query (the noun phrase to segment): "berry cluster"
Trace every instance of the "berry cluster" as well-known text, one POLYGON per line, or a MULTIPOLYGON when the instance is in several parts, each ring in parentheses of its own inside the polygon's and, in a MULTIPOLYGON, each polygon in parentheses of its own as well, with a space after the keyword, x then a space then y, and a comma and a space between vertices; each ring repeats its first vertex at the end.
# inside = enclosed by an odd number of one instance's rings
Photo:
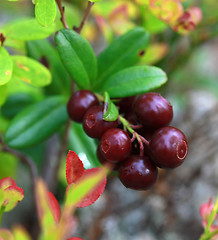
POLYGON ((97 150, 97 157, 102 164, 110 164, 114 170, 118 171, 120 181, 128 188, 139 190, 147 190, 155 183, 158 175, 158 168, 170 169, 175 168, 182 164, 187 154, 188 148, 188 144, 185 135, 179 129, 168 126, 173 117, 173 109, 169 102, 158 93, 147 93, 140 96, 134 96, 121 99, 117 105, 120 113, 118 120, 114 121, 107 121, 103 120, 103 111, 104 107, 100 103, 94 93, 88 90, 80 90, 71 97, 67 105, 68 114, 72 120, 83 124, 83 129, 89 137, 100 140, 97 150))

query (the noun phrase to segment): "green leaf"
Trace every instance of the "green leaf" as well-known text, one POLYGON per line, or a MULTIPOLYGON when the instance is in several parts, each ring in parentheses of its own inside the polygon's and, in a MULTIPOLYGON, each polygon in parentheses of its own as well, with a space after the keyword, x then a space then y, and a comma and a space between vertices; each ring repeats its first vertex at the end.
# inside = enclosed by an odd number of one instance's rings
MULTIPOLYGON (((5 33, 6 38, 12 38, 11 39, 27 41, 32 40, 36 40, 43 39, 49 36, 55 32, 56 30, 56 26, 57 25, 53 24, 46 28, 41 26, 37 21, 35 18, 29 19, 23 19, 14 21, 4 26, 3 31, 4 35, 5 33)), ((6 39, 6 43, 7 43, 7 39, 6 39)))
POLYGON ((51 75, 47 68, 43 66, 43 65, 32 59, 25 56, 12 56, 12 58, 14 65, 13 74, 13 78, 17 78, 27 83, 37 87, 42 87, 47 85, 50 84, 51 80, 51 75))
POLYGON ((149 39, 149 35, 143 28, 137 27, 127 33, 123 35, 118 38, 107 47, 98 57, 98 76, 96 84, 93 89, 101 90, 102 83, 109 77, 115 73, 125 68, 132 66, 138 62, 145 51, 146 46, 148 45, 149 39))
MULTIPOLYGON (((2 115, 7 118, 10 119, 12 118, 26 107, 36 102, 35 96, 27 93, 18 93, 8 96, 8 97, 5 103, 2 107, 2 115)), ((1 86, 0 89, 1 91, 1 86)), ((1 94, 0 97, 1 99, 1 94)))
POLYGON ((81 124, 78 124, 74 122, 71 127, 69 137, 69 149, 70 149, 76 152, 83 163, 85 169, 89 168, 93 168, 97 167, 101 165, 97 159, 96 154, 97 144, 94 139, 92 139, 86 135, 83 129, 81 124))
POLYGON ((67 70, 72 78, 80 88, 85 89, 89 88, 92 83, 95 79, 97 74, 97 64, 95 55, 93 50, 89 43, 81 36, 72 30, 63 29, 56 34, 55 39, 57 46, 58 51, 62 61, 67 70))
POLYGON ((55 0, 37 0, 35 7, 35 16, 39 24, 45 27, 47 27, 53 23, 55 19, 56 15, 56 4, 55 0))
POLYGON ((146 66, 134 66, 136 67, 131 67, 120 71, 112 76, 106 81, 102 87, 103 91, 107 91, 110 95, 110 96, 114 98, 121 97, 125 97, 134 95, 139 94, 150 91, 159 87, 164 84, 167 80, 167 77, 165 73, 160 69, 156 67, 146 66))
POLYGON ((114 103, 110 100, 110 97, 108 93, 106 91, 104 94, 105 97, 104 102, 104 106, 103 119, 106 121, 116 121, 119 115, 119 112, 117 108, 114 103))
POLYGON ((9 81, 10 81, 12 74, 13 64, 12 60, 10 56, 4 47, 0 47, 0 85, 4 85, 5 84, 9 81))
POLYGON ((6 132, 5 139, 7 143, 10 147, 20 149, 29 147, 41 142, 53 134, 67 121, 68 117, 66 109, 66 103, 64 97, 55 96, 54 97, 50 97, 36 104, 32 105, 25 109, 17 115, 11 122, 6 132))
POLYGON ((1 85, 3 86, 0 86, 0 105, 1 107, 4 103, 7 97, 7 87, 9 86, 5 85, 1 85))
POLYGON ((27 51, 29 56, 37 60, 39 60, 43 59, 47 61, 52 77, 52 83, 48 86, 49 90, 52 94, 59 94, 59 93, 63 94, 70 95, 71 84, 69 76, 61 61, 56 49, 53 46, 49 41, 42 39, 44 40, 31 41, 27 42, 27 51))

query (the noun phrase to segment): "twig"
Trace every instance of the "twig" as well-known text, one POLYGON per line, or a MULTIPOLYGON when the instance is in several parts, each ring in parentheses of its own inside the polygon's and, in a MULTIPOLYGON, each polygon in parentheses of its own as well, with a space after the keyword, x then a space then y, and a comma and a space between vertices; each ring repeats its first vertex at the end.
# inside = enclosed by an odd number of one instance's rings
POLYGON ((69 27, 66 20, 65 13, 65 9, 63 5, 62 7, 62 1, 60 0, 56 0, 56 2, 58 6, 61 16, 61 18, 60 19, 64 27, 64 28, 69 29, 69 27))
POLYGON ((19 158, 23 164, 27 165, 28 166, 30 170, 30 174, 32 179, 33 188, 34 190, 34 184, 36 181, 38 173, 37 174, 37 169, 35 163, 32 161, 33 160, 24 154, 8 147, 4 142, 1 136, 0 137, 0 144, 2 145, 1 149, 3 152, 7 152, 10 153, 15 156, 19 158))
POLYGON ((75 25, 73 28, 76 32, 80 34, 88 17, 90 13, 91 9, 94 4, 94 2, 92 2, 88 1, 88 5, 83 18, 81 22, 79 27, 75 27, 75 25))

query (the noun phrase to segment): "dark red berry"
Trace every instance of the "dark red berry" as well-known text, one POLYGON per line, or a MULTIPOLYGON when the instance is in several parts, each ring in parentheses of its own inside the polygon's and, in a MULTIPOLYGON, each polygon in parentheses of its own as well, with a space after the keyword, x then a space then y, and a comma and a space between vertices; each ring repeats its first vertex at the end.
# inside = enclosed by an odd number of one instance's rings
POLYGON ((96 152, 97 157, 100 163, 103 165, 105 164, 110 166, 112 170, 117 171, 119 169, 120 165, 118 164, 112 163, 107 161, 107 160, 102 154, 100 149, 100 145, 98 145, 96 152))
POLYGON ((74 121, 79 122, 81 123, 86 112, 90 107, 100 104, 99 103, 97 98, 91 91, 87 90, 81 90, 74 93, 69 100, 67 105, 67 109, 69 117, 74 121))
POLYGON ((105 158, 110 162, 115 163, 121 162, 127 158, 131 151, 132 145, 131 140, 128 134, 124 131, 120 129, 116 128, 112 128, 108 130, 103 134, 103 135, 100 142, 100 149, 103 156, 105 158))
POLYGON ((157 167, 150 161, 148 157, 144 156, 132 155, 127 158, 127 160, 123 162, 119 170, 119 177, 124 186, 135 190, 146 190, 150 188, 156 181, 157 180, 158 172, 157 167))
POLYGON ((148 93, 141 95, 137 100, 134 106, 134 110, 136 115, 138 119, 144 126, 154 128, 159 128, 168 125, 171 121, 173 117, 173 109, 171 104, 164 98, 159 94, 157 93, 148 93))
POLYGON ((173 127, 167 126, 169 127, 164 127, 157 130, 152 137, 149 146, 152 159, 157 166, 161 168, 169 168, 169 169, 178 167, 182 164, 188 152, 188 145, 187 140, 185 136, 179 129, 173 127))
POLYGON ((121 113, 129 113, 131 110, 137 97, 138 96, 132 96, 128 97, 122 98, 118 104, 119 108, 120 108, 119 111, 121 113))
POLYGON ((103 106, 93 106, 87 111, 83 119, 83 128, 87 135, 91 137, 92 138, 98 138, 100 139, 104 132, 111 128, 116 128, 118 124, 118 121, 104 121, 103 118, 103 106))

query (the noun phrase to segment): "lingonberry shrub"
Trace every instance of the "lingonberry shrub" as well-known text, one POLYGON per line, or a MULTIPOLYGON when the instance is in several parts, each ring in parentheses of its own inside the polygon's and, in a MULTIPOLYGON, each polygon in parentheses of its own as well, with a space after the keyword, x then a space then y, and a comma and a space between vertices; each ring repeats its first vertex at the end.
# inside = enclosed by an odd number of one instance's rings
MULTIPOLYGON (((113 172, 125 187, 137 190, 147 190, 153 187, 158 177, 158 168, 175 168, 183 163, 188 151, 188 144, 185 136, 179 129, 169 126, 173 116, 173 107, 163 96, 153 91, 165 84, 168 79, 164 70, 175 69, 173 60, 178 58, 178 63, 183 62, 186 56, 178 53, 171 58, 171 52, 164 63, 156 67, 151 65, 166 56, 169 46, 163 43, 157 43, 158 39, 166 39, 166 33, 162 31, 168 26, 180 33, 186 34, 194 29, 201 19, 201 11, 197 7, 184 9, 182 1, 168 1, 167 9, 164 1, 101 1, 97 0, 89 1, 83 17, 75 13, 84 11, 83 1, 74 1, 71 7, 78 8, 72 15, 72 8, 63 6, 61 0, 32 1, 35 5, 35 18, 31 18, 23 19, 23 11, 21 14, 22 18, 0 27, 0 106, 2 106, 0 116, 0 147, 2 152, 14 155, 29 167, 31 175, 34 199, 39 222, 33 229, 39 224, 41 230, 38 237, 32 233, 34 239, 56 239, 81 240, 81 238, 72 236, 78 222, 73 213, 77 207, 86 207, 96 202, 105 189, 107 178, 113 172), (61 161, 66 158, 66 180, 61 169, 61 161), (84 29, 87 18, 92 13, 91 23, 84 29), (102 7, 91 13, 95 3, 102 7), (98 51, 103 49, 97 57, 92 46, 98 51), (129 14, 133 12, 136 14, 133 21, 129 14), (57 6, 60 13, 56 19, 57 6), (153 37, 149 35, 157 33, 161 34, 153 37), (68 18, 73 15, 73 22, 68 18), (102 43, 109 46, 98 46, 102 43), (141 27, 135 24, 141 22, 141 27)), ((4 211, 8 211, 15 207, 23 198, 25 192, 8 176, 0 181, 0 220, 4 211)), ((0 239, 13 239, 12 232, 0 228, 0 239)), ((31 239, 24 229, 14 229, 14 236, 19 231, 20 239, 31 239)), ((173 43, 178 37, 171 33, 168 40, 173 43)), ((209 35, 211 29, 201 36, 200 43, 209 35)), ((196 44, 196 37, 193 41, 187 41, 196 44)), ((3 160, 9 157, 0 155, 3 160)), ((3 161, 4 167, 9 162, 3 161)))

